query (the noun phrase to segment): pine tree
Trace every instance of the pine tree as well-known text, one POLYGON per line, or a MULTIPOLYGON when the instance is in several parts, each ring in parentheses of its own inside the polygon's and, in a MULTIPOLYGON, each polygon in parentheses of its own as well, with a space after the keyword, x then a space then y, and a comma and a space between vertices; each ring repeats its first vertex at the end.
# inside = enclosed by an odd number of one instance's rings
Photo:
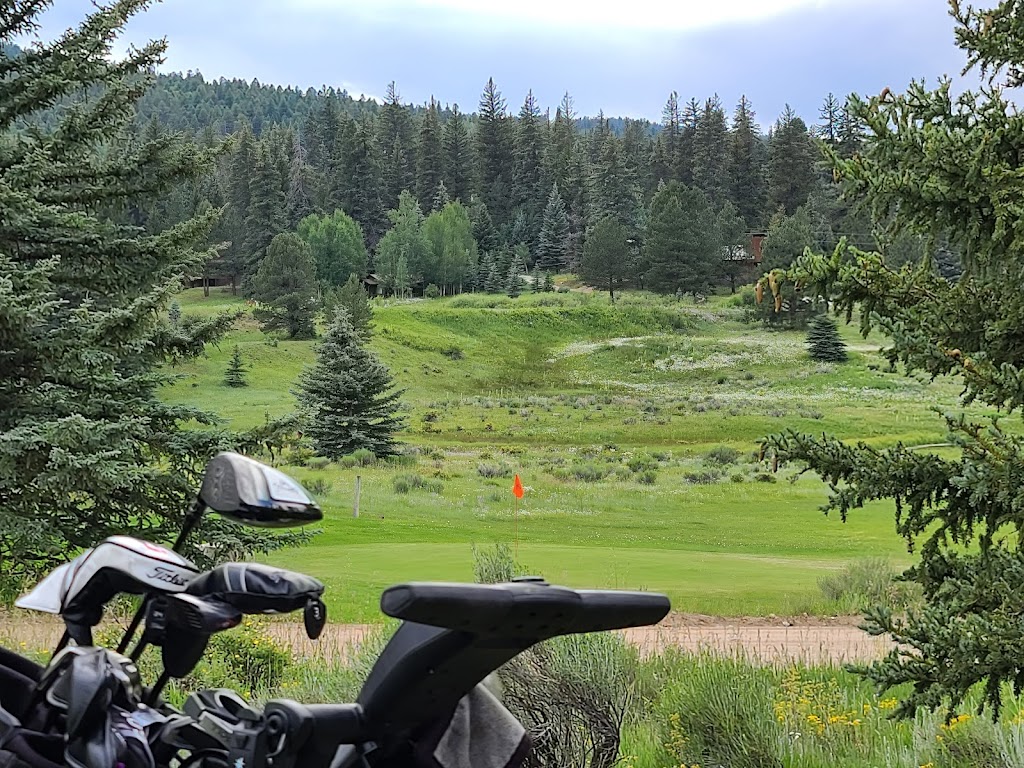
POLYGON ((309 246, 297 235, 292 233, 281 233, 273 239, 253 280, 253 296, 261 305, 253 312, 264 332, 284 330, 290 339, 309 339, 315 336, 313 321, 316 310, 315 292, 316 288, 315 267, 309 246))
POLYGON ((402 102, 396 85, 393 81, 388 84, 384 104, 380 111, 380 118, 377 125, 379 132, 378 141, 384 151, 383 172, 383 204, 386 209, 396 206, 400 193, 404 190, 414 191, 416 181, 416 168, 412 121, 409 109, 402 102))
POLYGON ((829 92, 818 111, 818 116, 822 121, 814 127, 814 135, 830 146, 834 146, 839 143, 839 124, 842 119, 842 106, 833 93, 829 92))
POLYGON ((530 288, 532 293, 538 293, 542 291, 543 287, 543 280, 541 271, 538 266, 535 265, 531 274, 531 283, 530 288))
POLYGON ((441 211, 451 200, 446 186, 443 180, 440 181, 430 207, 432 211, 441 211))
POLYGON ((544 274, 544 279, 543 292, 555 292, 555 285, 554 281, 553 276, 550 272, 544 274))
POLYGON ((243 122, 242 126, 237 134, 234 149, 227 161, 228 169, 225 197, 228 203, 223 225, 228 245, 221 257, 219 267, 231 279, 232 293, 235 293, 245 274, 248 260, 246 246, 246 221, 251 203, 251 180, 253 168, 255 164, 256 148, 254 138, 247 122, 243 122))
POLYGON ((345 196, 348 204, 346 212, 359 223, 369 248, 375 248, 384 233, 386 220, 385 209, 383 205, 382 168, 379 148, 374 133, 373 125, 370 120, 364 119, 357 127, 347 164, 350 172, 347 178, 348 186, 345 196))
POLYGON ((372 309, 362 282, 357 275, 352 274, 336 295, 337 306, 344 309, 356 334, 364 341, 368 340, 371 332, 372 314, 372 309))
POLYGON ((536 253, 538 231, 541 210, 545 201, 542 184, 542 158, 544 154, 544 146, 540 112, 531 90, 527 95, 519 114, 519 118, 515 133, 514 159, 512 193, 512 203, 524 216, 527 228, 527 237, 523 242, 527 243, 532 254, 536 253))
POLYGON ((177 301, 173 301, 170 306, 168 312, 168 317, 173 327, 177 328, 181 320, 182 314, 180 305, 177 301))
POLYGON ((227 386, 235 388, 244 387, 248 385, 245 376, 247 368, 243 363, 238 345, 235 345, 222 382, 227 386))
POLYGON ((638 224, 638 191, 635 186, 629 182, 620 154, 617 140, 613 137, 608 137, 603 143, 601 154, 592 171, 590 190, 590 204, 589 219, 595 222, 607 217, 614 218, 631 231, 636 229, 638 224))
POLYGON ((728 197, 731 189, 729 138, 725 115, 717 96, 706 101, 697 124, 694 136, 694 151, 692 165, 693 183, 696 188, 704 192, 714 207, 720 207, 728 197))
POLYGON ((514 251, 512 260, 506 275, 505 287, 506 293, 510 298, 516 298, 521 295, 522 281, 522 276, 526 271, 526 255, 524 246, 520 245, 514 251))
POLYGON ((816 361, 837 363, 846 361, 848 357, 845 343, 839 334, 835 321, 827 314, 820 314, 811 321, 807 337, 808 350, 811 358, 816 361))
POLYGON ((444 126, 444 180, 450 196, 466 205, 470 204, 473 174, 473 152, 465 122, 458 109, 458 105, 453 105, 451 114, 444 126))
POLYGON ((569 223, 563 202, 556 183, 552 187, 544 213, 537 252, 537 264, 543 269, 549 271, 559 271, 565 268, 567 261, 567 254, 569 243, 569 223))
POLYGON ((500 273, 493 253, 488 251, 484 255, 480 263, 480 272, 483 276, 481 283, 485 292, 489 294, 494 294, 501 290, 502 284, 500 273))
POLYGON ((318 345, 315 364, 302 372, 294 393, 298 401, 305 432, 311 439, 314 449, 321 456, 336 459, 362 449, 369 450, 379 458, 396 453, 395 434, 404 427, 404 420, 398 413, 402 391, 396 390, 389 370, 364 346, 364 339, 354 329, 344 309, 339 309, 323 341, 318 345))
POLYGON ((251 198, 245 225, 246 277, 250 278, 257 272, 272 239, 286 229, 285 210, 285 197, 281 189, 282 183, 278 173, 278 169, 265 145, 261 144, 257 147, 250 189, 251 198))
POLYGON ((659 180, 667 182, 681 179, 681 170, 683 166, 682 127, 682 116, 677 92, 673 91, 669 96, 662 114, 662 130, 659 135, 659 141, 661 157, 655 165, 654 171, 659 180))
POLYGON ((581 268, 581 277, 589 284, 608 291, 611 303, 615 303, 615 289, 625 283, 628 272, 628 260, 626 256, 628 232, 624 226, 613 218, 607 217, 596 223, 587 237, 581 268))
POLYGON ((950 377, 977 408, 969 413, 949 414, 937 429, 948 435, 954 450, 854 445, 835 437, 788 433, 771 438, 765 449, 822 475, 832 490, 827 506, 845 519, 864 505, 894 499, 896 528, 918 560, 904 575, 921 586, 924 603, 904 617, 879 607, 869 612, 866 623, 871 632, 892 637, 896 648, 865 671, 872 683, 883 689, 898 688, 905 698, 895 712, 912 718, 919 709, 940 709, 950 717, 975 696, 998 716, 1010 690, 1020 687, 1020 650, 1024 636, 1018 603, 1024 587, 1024 539, 1019 535, 1024 487, 1024 447, 1019 428, 1024 395, 1021 347, 1024 307, 1020 285, 1024 204, 1015 192, 1024 136, 1018 108, 995 80, 1019 88, 1024 70, 1024 21, 1015 2, 980 7, 950 3, 957 39, 966 59, 988 83, 986 88, 954 94, 948 78, 932 91, 921 81, 913 82, 906 93, 850 98, 850 115, 866 127, 864 142, 856 156, 835 152, 829 159, 849 194, 879 212, 893 213, 890 229, 921 234, 948 233, 965 262, 965 273, 954 283, 927 269, 887 270, 881 255, 840 248, 823 256, 803 257, 788 276, 834 302, 836 312, 859 314, 863 332, 877 328, 891 340, 887 356, 911 377, 950 377))
POLYGON ((297 133, 294 138, 292 155, 288 173, 288 186, 285 204, 285 224, 290 229, 295 229, 300 221, 315 211, 312 200, 312 170, 306 159, 307 154, 297 133))
POLYGON ((478 201, 470 207, 469 212, 473 227, 473 237, 481 251, 492 251, 499 246, 499 238, 488 209, 485 203, 478 201))
MULTIPOLYGON (((163 42, 141 45, 121 60, 115 52, 127 21, 147 5, 141 1, 98 5, 82 24, 63 33, 55 44, 41 39, 27 55, 14 55, 8 44, 33 35, 45 3, 5 3, 0 18, 0 268, 0 578, 11 588, 52 568, 111 534, 129 534, 156 541, 171 540, 194 493, 198 473, 215 452, 227 447, 250 451, 256 436, 228 433, 200 409, 164 402, 159 390, 175 376, 165 364, 197 355, 231 325, 231 319, 213 318, 172 328, 159 319, 179 288, 181 274, 198 274, 209 255, 192 247, 207 236, 217 212, 212 209, 165 232, 142 232, 135 223, 122 223, 119 212, 141 207, 184 182, 200 178, 211 170, 217 149, 204 150, 168 131, 150 143, 134 132, 135 102, 146 92, 163 57, 163 42)), ((214 557, 223 555, 226 538, 242 553, 274 546, 275 540, 255 536, 215 520, 204 520, 194 540, 210 544, 214 557)), ((185 554, 207 565, 211 558, 192 546, 185 554)))
POLYGON ((422 120, 419 137, 416 166, 417 170, 416 181, 416 191, 421 207, 426 210, 431 209, 443 183, 444 153, 443 149, 438 105, 432 98, 422 120))
POLYGON ((510 121, 506 111, 506 103, 493 80, 489 79, 481 96, 475 137, 476 141, 478 190, 481 200, 485 203, 496 228, 500 231, 509 224, 511 217, 511 192, 513 153, 510 121))
POLYGON ((731 198, 748 228, 755 228, 762 221, 765 202, 765 165, 766 157, 755 114, 750 102, 743 96, 737 106, 734 114, 730 144, 731 198))
POLYGON ((806 202, 815 182, 814 151, 806 125, 787 104, 786 109, 775 125, 769 147, 768 176, 769 194, 772 205, 783 208, 789 215, 806 202))
POLYGON ((696 293, 706 291, 713 275, 717 273, 721 260, 721 253, 714 220, 708 201, 700 191, 672 182, 661 188, 652 201, 647 234, 645 238, 647 269, 646 284, 653 290, 665 293, 696 293))

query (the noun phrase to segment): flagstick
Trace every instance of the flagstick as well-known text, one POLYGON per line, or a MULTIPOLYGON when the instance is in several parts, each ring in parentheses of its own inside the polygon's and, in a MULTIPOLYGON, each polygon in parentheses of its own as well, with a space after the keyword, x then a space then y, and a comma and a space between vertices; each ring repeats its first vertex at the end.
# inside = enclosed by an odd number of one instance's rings
POLYGON ((519 498, 515 496, 514 528, 514 558, 518 560, 518 518, 519 498))

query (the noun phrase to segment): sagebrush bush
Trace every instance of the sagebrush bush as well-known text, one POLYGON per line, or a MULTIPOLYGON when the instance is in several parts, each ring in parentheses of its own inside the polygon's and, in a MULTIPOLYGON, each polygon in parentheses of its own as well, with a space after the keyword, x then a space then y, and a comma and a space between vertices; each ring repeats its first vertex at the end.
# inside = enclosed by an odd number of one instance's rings
POLYGON ((512 472, 511 468, 504 464, 500 463, 482 462, 477 464, 477 472, 481 477, 488 478, 506 478, 511 476, 512 472))
POLYGON ((704 460, 708 463, 720 466, 725 466, 734 464, 738 462, 741 455, 740 451, 730 446, 720 445, 710 450, 704 454, 704 460))
POLYGON ((315 496, 323 496, 330 492, 332 488, 332 483, 323 478, 318 477, 307 480, 303 482, 303 486, 312 494, 315 496))
POLYGON ((441 493, 443 490, 443 483, 439 480, 427 478, 417 474, 409 473, 394 476, 392 481, 395 492, 401 494, 406 494, 413 490, 422 490, 433 493, 441 493))
POLYGON ((840 571, 820 577, 818 581, 819 589, 826 598, 840 604, 841 609, 854 612, 881 605, 897 610, 904 610, 921 599, 920 587, 917 583, 898 580, 899 570, 886 558, 866 558, 848 564, 840 571))

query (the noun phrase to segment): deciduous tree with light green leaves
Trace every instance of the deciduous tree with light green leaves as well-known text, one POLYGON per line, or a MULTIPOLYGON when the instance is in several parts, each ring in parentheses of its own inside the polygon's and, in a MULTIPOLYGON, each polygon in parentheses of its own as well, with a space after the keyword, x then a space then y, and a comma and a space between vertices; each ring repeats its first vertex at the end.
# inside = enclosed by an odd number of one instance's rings
POLYGON ((357 222, 342 211, 337 210, 328 215, 311 214, 298 224, 297 233, 308 245, 315 264, 317 279, 328 285, 339 286, 345 283, 351 275, 364 276, 367 268, 368 258, 361 228, 357 222))
POLYGON ((850 99, 849 110, 868 130, 858 155, 845 160, 838 151, 830 158, 850 197, 865 198, 878 220, 925 234, 945 234, 962 255, 965 270, 956 284, 916 264, 891 269, 881 256, 840 246, 832 254, 800 257, 792 269, 772 275, 765 285, 794 280, 835 301, 839 313, 859 313, 862 330, 879 329, 890 338, 885 354, 909 373, 959 378, 967 400, 1002 410, 1001 420, 960 413, 944 417, 953 450, 940 453, 922 447, 849 445, 836 438, 788 432, 769 438, 765 450, 815 471, 829 483, 832 492, 825 509, 846 518, 871 500, 894 499, 897 531, 920 554, 906 576, 923 587, 924 607, 903 618, 878 607, 867 616, 869 632, 891 635, 898 648, 863 671, 883 688, 909 684, 898 712, 911 716, 918 708, 959 707, 975 687, 997 714, 1008 687, 1020 694, 1024 681, 1024 510, 1024 443, 1018 421, 1024 402, 1024 199, 1021 195, 1020 157, 1024 151, 1024 119, 1000 85, 1024 85, 1024 19, 1019 1, 1012 0, 986 10, 951 4, 959 45, 990 80, 986 90, 953 95, 948 78, 934 90, 915 82, 906 93, 850 99))

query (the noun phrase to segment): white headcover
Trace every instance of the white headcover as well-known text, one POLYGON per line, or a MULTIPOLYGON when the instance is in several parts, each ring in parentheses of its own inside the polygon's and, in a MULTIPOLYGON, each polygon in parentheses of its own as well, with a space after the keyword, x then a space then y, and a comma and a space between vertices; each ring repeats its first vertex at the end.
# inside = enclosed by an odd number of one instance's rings
POLYGON ((17 607, 57 614, 63 613, 65 609, 97 573, 105 569, 111 569, 127 575, 139 583, 139 591, 182 592, 198 572, 197 567, 180 555, 163 546, 127 536, 111 536, 93 548, 87 550, 70 562, 58 567, 44 578, 31 590, 14 602, 17 607))

